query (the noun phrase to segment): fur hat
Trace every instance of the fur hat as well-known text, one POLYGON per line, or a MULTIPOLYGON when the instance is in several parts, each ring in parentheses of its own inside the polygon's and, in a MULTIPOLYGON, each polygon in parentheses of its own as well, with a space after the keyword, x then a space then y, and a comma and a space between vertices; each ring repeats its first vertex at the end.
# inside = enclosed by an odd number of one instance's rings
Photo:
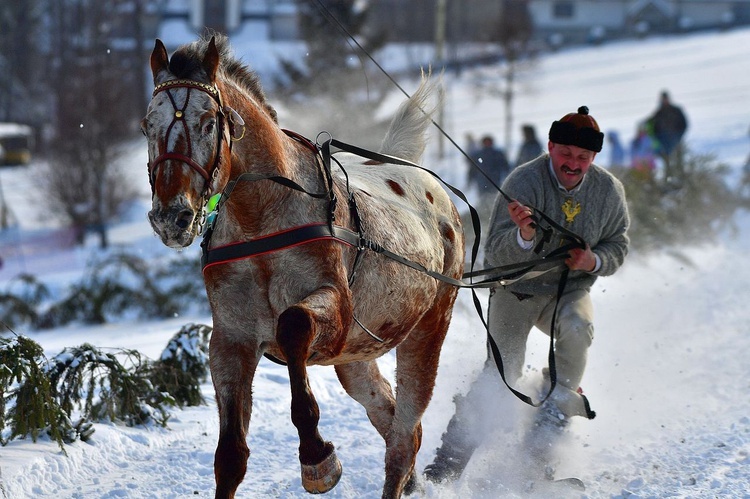
POLYGON ((550 129, 549 136, 549 140, 554 143, 566 145, 572 145, 596 152, 600 152, 603 144, 604 134, 600 132, 599 126, 594 118, 589 115, 589 109, 585 106, 581 106, 576 113, 570 113, 566 115, 558 121, 554 121, 550 129))

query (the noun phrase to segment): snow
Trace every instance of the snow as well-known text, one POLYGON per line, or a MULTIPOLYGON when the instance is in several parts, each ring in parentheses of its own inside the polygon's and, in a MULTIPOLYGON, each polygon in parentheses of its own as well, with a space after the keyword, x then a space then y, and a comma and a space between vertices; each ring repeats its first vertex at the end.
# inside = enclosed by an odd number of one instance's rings
POLYGON ((14 123, 0 123, 0 137, 12 135, 27 135, 31 133, 31 128, 27 125, 18 124, 14 123))
MULTIPOLYGON (((580 477, 587 485, 586 493, 519 486, 518 438, 531 410, 498 388, 504 411, 498 415, 498 428, 475 454, 461 480, 449 485, 424 484, 423 497, 750 497, 750 379, 748 317, 750 266, 745 250, 750 246, 750 214, 741 211, 736 217, 737 232, 681 250, 689 258, 680 260, 669 254, 632 254, 617 275, 599 280, 592 291, 596 313, 596 333, 583 386, 598 416, 592 421, 574 420, 558 450, 562 460, 557 475, 580 477)), ((712 153, 738 171, 748 152, 750 58, 746 57, 750 29, 672 38, 657 38, 569 50, 542 57, 519 78, 521 91, 514 107, 517 121, 533 123, 542 137, 552 121, 586 103, 605 131, 615 129, 625 141, 633 136, 637 122, 653 111, 660 91, 667 88, 691 120, 687 141, 693 150, 712 153)), ((213 496, 213 454, 218 432, 217 415, 211 384, 202 387, 209 405, 174 411, 167 427, 130 428, 115 424, 96 424, 92 440, 66 445, 66 457, 53 441, 15 440, 0 449, 0 498, 116 498, 173 498, 213 496)), ((255 379, 249 472, 237 497, 306 497, 300 483, 296 432, 289 418, 290 392, 285 368, 264 360, 255 379)), ((384 445, 359 405, 343 393, 332 368, 311 368, 311 384, 321 409, 320 434, 334 442, 345 473, 329 498, 379 498, 383 481, 384 445)), ((453 409, 452 396, 465 392, 485 359, 484 335, 467 291, 461 291, 442 356, 435 394, 423 419, 424 439, 417 466, 420 471, 431 461, 453 409)), ((159 357, 172 335, 188 322, 211 324, 210 316, 185 314, 165 321, 123 321, 98 327, 70 326, 50 331, 19 331, 43 345, 48 357, 87 341, 99 347, 135 348, 153 360, 159 357)), ((466 132, 502 134, 502 104, 498 98, 477 96, 468 73, 447 76, 446 128, 460 144, 466 132)), ((29 254, 3 254, 0 287, 20 272, 30 272, 59 288, 79 278, 93 250, 46 247, 29 254)), ((113 244, 135 250, 142 258, 169 254, 148 228, 144 143, 138 143, 126 165, 144 190, 144 201, 112 231, 113 244)), ((39 216, 33 189, 39 164, 0 171, 4 194, 20 222, 14 237, 53 230, 49 217, 39 216)), ((465 162, 448 146, 445 158, 438 161, 434 138, 425 163, 461 187, 465 162)), ((528 359, 533 374, 545 365, 546 337, 534 333, 528 359)), ((392 377, 396 365, 393 354, 380 359, 381 370, 392 377)), ((183 254, 197 257, 196 244, 183 254)), ((4 253, 10 242, 0 239, 4 253)), ((599 157, 606 163, 606 148, 599 157)))

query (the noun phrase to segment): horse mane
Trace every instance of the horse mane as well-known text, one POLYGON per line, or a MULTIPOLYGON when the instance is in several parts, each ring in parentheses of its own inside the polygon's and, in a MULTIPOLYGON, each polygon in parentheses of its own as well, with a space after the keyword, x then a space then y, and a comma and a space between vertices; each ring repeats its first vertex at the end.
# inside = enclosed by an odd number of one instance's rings
POLYGON ((202 66, 202 62, 211 39, 213 36, 219 55, 219 72, 236 83, 240 87, 252 95, 269 114, 273 121, 278 123, 276 110, 268 102, 261 85, 258 75, 234 56, 229 43, 228 37, 222 34, 209 32, 196 41, 179 47, 172 57, 169 62, 169 70, 175 77, 195 80, 208 83, 208 76, 202 66))

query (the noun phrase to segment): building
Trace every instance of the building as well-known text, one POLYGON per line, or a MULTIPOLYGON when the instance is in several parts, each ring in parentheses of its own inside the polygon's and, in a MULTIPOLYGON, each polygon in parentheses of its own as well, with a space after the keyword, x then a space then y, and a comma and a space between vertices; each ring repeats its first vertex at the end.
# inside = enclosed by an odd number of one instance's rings
MULTIPOLYGON (((533 19, 537 38, 556 44, 600 41, 609 38, 624 38, 659 33, 675 33, 706 29, 718 29, 750 24, 750 0, 520 0, 526 2, 533 19)), ((232 35, 250 23, 270 40, 286 41, 298 39, 297 8, 295 0, 162 0, 158 16, 162 23, 179 23, 195 34, 207 27, 232 35)), ((371 21, 376 28, 386 28, 391 42, 410 41, 433 41, 435 36, 435 14, 440 0, 370 0, 371 21)), ((464 0, 445 3, 447 11, 446 27, 448 43, 492 40, 492 23, 502 15, 502 6, 505 0, 464 0)))
POLYGON ((295 0, 166 0, 161 4, 159 16, 162 23, 181 23, 196 33, 200 33, 207 27, 220 32, 232 35, 242 28, 244 24, 252 23, 258 26, 263 26, 264 36, 271 40, 292 40, 298 38, 297 9, 295 0))
POLYGON ((750 24, 750 0, 529 0, 529 7, 535 24, 536 36, 546 40, 554 45, 565 43, 596 42, 608 38, 618 38, 640 36, 656 33, 675 33, 706 29, 718 29, 750 24))

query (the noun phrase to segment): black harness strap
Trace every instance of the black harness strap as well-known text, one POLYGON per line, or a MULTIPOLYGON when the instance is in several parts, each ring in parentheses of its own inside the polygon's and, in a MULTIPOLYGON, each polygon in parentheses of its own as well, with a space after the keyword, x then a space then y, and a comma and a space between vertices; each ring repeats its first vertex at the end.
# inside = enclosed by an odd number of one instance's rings
POLYGON ((358 241, 358 236, 352 232, 339 227, 335 227, 333 233, 327 223, 321 223, 302 226, 286 230, 251 240, 218 247, 203 251, 202 260, 202 266, 204 270, 210 266, 253 257, 300 245, 322 240, 337 240, 355 247, 358 241))
POLYGON ((555 326, 559 303, 567 283, 568 269, 564 268, 558 287, 555 306, 553 314, 549 337, 550 337, 548 353, 548 363, 550 379, 550 387, 547 393, 540 401, 535 403, 530 397, 518 391, 510 385, 506 378, 501 354, 495 341, 489 331, 488 324, 481 318, 487 330, 488 344, 497 368, 502 380, 508 389, 518 398, 525 403, 534 407, 539 407, 550 397, 556 386, 557 382, 556 362, 554 352, 555 326))
MULTIPOLYGON (((539 253, 545 243, 549 241, 553 230, 558 230, 569 243, 554 250, 545 257, 477 271, 473 270, 480 244, 481 230, 478 214, 460 190, 449 184, 432 171, 410 161, 385 154, 377 153, 330 138, 319 148, 313 148, 317 155, 321 151, 324 175, 328 188, 326 192, 310 192, 292 180, 282 176, 250 173, 244 173, 228 184, 217 207, 217 212, 240 181, 270 180, 316 198, 329 200, 329 216, 326 222, 306 225, 289 229, 248 241, 240 242, 209 249, 212 227, 207 228, 202 245, 202 265, 204 270, 211 266, 253 257, 316 241, 335 240, 358 249, 349 281, 351 286, 363 250, 368 249, 424 274, 459 288, 471 288, 475 307, 487 332, 488 343, 502 380, 515 396, 527 404, 538 407, 548 399, 557 384, 554 351, 555 325, 559 303, 567 281, 568 269, 559 263, 568 257, 568 250, 577 247, 585 247, 585 242, 579 236, 558 224, 541 211, 534 209, 536 214, 547 223, 547 227, 536 226, 543 232, 543 236, 534 251, 539 253), (426 268, 422 265, 395 253, 364 237, 354 195, 348 188, 348 176, 343 168, 349 193, 349 206, 357 232, 334 224, 334 212, 336 204, 331 171, 331 160, 336 161, 330 151, 331 145, 343 150, 375 161, 419 168, 437 179, 465 203, 469 208, 476 236, 472 250, 471 271, 463 275, 462 279, 471 279, 468 283, 426 268), (505 377, 501 354, 490 333, 475 288, 493 288, 536 277, 562 266, 563 270, 559 284, 550 332, 550 344, 548 356, 551 386, 547 394, 537 403, 527 396, 510 386, 505 377), (490 275, 480 281, 472 281, 476 277, 490 275)), ((310 146, 311 142, 295 133, 284 130, 289 136, 310 146)))
MULTIPOLYGON (((436 174, 430 170, 410 161, 390 155, 371 151, 331 138, 326 144, 330 143, 333 146, 361 157, 384 163, 403 165, 417 168, 431 175, 444 185, 455 195, 465 203, 469 209, 474 233, 476 236, 472 248, 470 265, 473 272, 474 267, 481 243, 481 225, 478 213, 468 200, 463 192, 457 188, 446 182, 436 174)), ((324 143, 324 159, 326 149, 324 143)), ((328 148, 328 156, 331 152, 328 148)))
POLYGON ((287 248, 322 240, 335 240, 356 248, 365 248, 385 256, 395 261, 436 279, 458 287, 478 287, 428 269, 422 265, 397 254, 368 239, 362 237, 357 233, 346 228, 326 223, 318 223, 293 228, 251 240, 226 245, 208 249, 203 243, 202 266, 204 270, 211 266, 254 257, 270 253, 287 248))
MULTIPOLYGON (((541 406, 551 395, 557 383, 557 377, 554 350, 555 325, 557 317, 558 306, 566 285, 569 271, 565 265, 560 265, 561 261, 568 258, 568 250, 575 248, 586 248, 586 243, 581 237, 556 222, 540 210, 532 207, 533 213, 532 217, 542 236, 533 251, 538 254, 551 239, 553 231, 557 230, 568 243, 554 250, 544 258, 474 271, 474 267, 481 239, 481 227, 477 213, 461 191, 446 182, 433 172, 412 162, 391 156, 366 150, 331 138, 331 144, 345 151, 373 160, 416 167, 430 174, 436 178, 467 204, 470 210, 475 237, 472 250, 471 271, 463 275, 463 279, 471 279, 471 283, 467 284, 462 281, 457 286, 471 288, 473 302, 487 333, 488 343, 503 382, 514 395, 524 402, 535 407, 541 406), (499 350, 489 331, 488 325, 484 317, 481 304, 474 288, 504 286, 522 280, 530 279, 560 267, 564 268, 559 281, 550 334, 548 361, 551 385, 549 391, 537 404, 528 396, 516 390, 507 382, 499 350), (475 283, 472 278, 489 274, 493 275, 475 283), (544 270, 532 270, 548 263, 554 264, 544 270), (517 271, 507 275, 505 273, 513 270, 517 271), (540 223, 543 219, 547 226, 540 223)), ((419 268, 402 261, 401 257, 384 250, 383 254, 413 268, 419 268)), ((508 202, 513 201, 504 191, 493 182, 498 191, 508 202)), ((588 401, 584 397, 587 413, 592 418, 595 413, 588 408, 588 401)), ((447 282, 442 275, 440 279, 447 282)))

